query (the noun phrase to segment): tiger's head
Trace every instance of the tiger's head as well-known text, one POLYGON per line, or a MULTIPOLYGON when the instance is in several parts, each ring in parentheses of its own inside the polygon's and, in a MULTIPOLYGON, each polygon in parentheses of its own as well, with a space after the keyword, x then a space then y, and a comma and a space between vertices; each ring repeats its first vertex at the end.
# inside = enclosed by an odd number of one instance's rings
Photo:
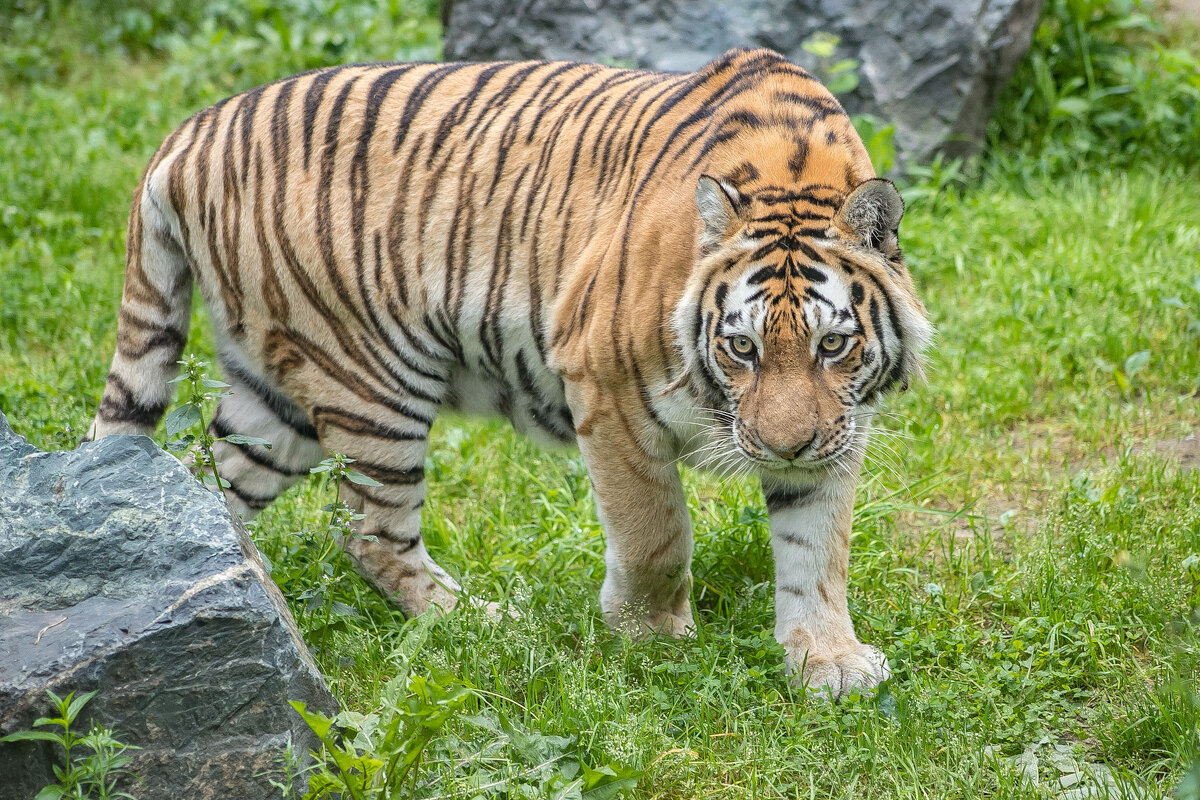
POLYGON ((712 412, 725 450, 764 471, 825 471, 861 457, 864 422, 882 394, 919 374, 921 355, 933 333, 901 257, 897 234, 904 203, 891 181, 868 179, 847 192, 822 184, 783 190, 775 186, 744 193, 729 182, 704 176, 697 182, 696 201, 702 226, 698 266, 672 319, 694 392, 712 412))

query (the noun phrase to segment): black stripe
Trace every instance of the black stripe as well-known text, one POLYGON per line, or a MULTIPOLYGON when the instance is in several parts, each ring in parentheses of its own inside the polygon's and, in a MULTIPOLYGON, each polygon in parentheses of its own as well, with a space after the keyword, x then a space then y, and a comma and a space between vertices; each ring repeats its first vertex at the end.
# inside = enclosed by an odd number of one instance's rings
POLYGON ((241 114, 241 127, 240 134, 242 149, 242 180, 243 184, 249 179, 249 167, 251 152, 251 136, 255 114, 265 88, 260 86, 244 94, 239 107, 241 114))
POLYGON ((360 327, 369 328, 368 321, 351 298, 348 290, 341 278, 334 249, 334 240, 332 216, 332 185, 338 146, 341 139, 341 122, 348 96, 361 76, 354 76, 343 85, 334 102, 329 114, 325 135, 318 182, 316 189, 316 229, 318 245, 328 279, 344 308, 353 314, 360 327))
POLYGON ((368 531, 364 531, 362 535, 365 537, 371 536, 383 539, 394 545, 393 552, 396 555, 403 555, 415 549, 422 541, 420 534, 399 539, 395 538, 392 533, 385 528, 373 528, 368 531))
MULTIPOLYGON (((367 162, 370 143, 374 136, 383 104, 393 85, 412 69, 414 65, 407 65, 403 67, 387 70, 373 80, 367 91, 363 124, 359 131, 354 155, 350 167, 351 211, 351 228, 355 263, 361 268, 363 261, 366 198, 369 192, 369 173, 367 162)), ((372 319, 378 330, 379 324, 372 312, 372 319)))
POLYGON ((117 350, 128 359, 139 359, 152 350, 161 347, 166 347, 174 351, 181 350, 186 343, 186 336, 184 332, 158 321, 148 320, 138 316, 126 307, 122 307, 119 313, 118 324, 122 329, 132 327, 153 333, 137 348, 131 348, 124 336, 119 336, 117 342, 117 350))
POLYGON ((491 64, 479 72, 472 86, 440 119, 427 156, 425 166, 426 170, 430 169, 436 156, 444 144, 451 140, 451 132, 467 118, 486 85, 496 73, 508 65, 504 63, 491 64))
POLYGON ((352 468, 379 482, 391 487, 400 486, 412 486, 421 483, 424 479, 424 465, 408 468, 400 468, 364 461, 360 459, 354 462, 352 468))
MULTIPOLYGON (((557 70, 548 77, 548 79, 557 76, 560 71, 577 68, 586 68, 586 71, 570 84, 556 97, 552 93, 542 105, 527 131, 525 144, 532 144, 534 135, 544 115, 553 108, 557 108, 560 101, 569 97, 585 82, 592 77, 602 68, 597 65, 572 63, 563 64, 563 70, 557 70)), ((560 113, 556 122, 556 126, 568 118, 568 114, 560 113)), ((554 137, 550 137, 551 142, 554 137)))
POLYGON ((829 116, 845 114, 843 107, 832 96, 808 95, 802 95, 792 92, 779 92, 774 95, 774 100, 779 103, 799 105, 812 112, 814 120, 822 120, 829 116))
MULTIPOLYGON (((441 401, 440 395, 431 393, 416 385, 408 376, 393 368, 383 353, 370 338, 363 337, 359 339, 363 346, 376 360, 382 367, 387 376, 391 378, 394 385, 390 388, 402 390, 414 399, 438 405, 441 401)), ((440 376, 432 376, 424 374, 427 379, 435 381, 440 385, 444 379, 440 376)), ((403 366, 415 372, 401 356, 400 359, 403 366)))
POLYGON ((304 438, 316 441, 318 437, 317 431, 310 423, 302 410, 291 400, 268 384, 266 380, 252 373, 229 359, 221 359, 222 368, 229 376, 249 389, 278 420, 304 438))
POLYGON ((294 330, 278 330, 269 335, 265 344, 268 359, 280 358, 279 349, 286 348, 291 352, 301 354, 304 361, 318 368, 344 388, 366 401, 373 402, 410 419, 428 426, 432 424, 433 417, 416 410, 403 399, 393 393, 379 390, 369 384, 362 375, 346 366, 343 361, 338 361, 306 337, 294 330))
POLYGON ((115 373, 110 372, 106 379, 106 386, 98 412, 99 418, 107 422, 132 422, 142 426, 153 427, 166 409, 167 404, 144 404, 137 399, 128 385, 115 373))
POLYGON ((439 364, 449 358, 453 358, 454 352, 448 348, 443 348, 442 353, 435 353, 427 342, 421 341, 403 320, 398 317, 394 321, 400 333, 410 348, 423 357, 439 364))
POLYGON ((573 426, 569 424, 569 418, 564 426, 563 420, 570 415, 564 408, 553 406, 546 402, 537 386, 526 360, 523 350, 518 349, 514 359, 521 391, 529 398, 529 404, 525 407, 531 418, 542 430, 558 439, 565 441, 572 441, 575 435, 573 426))
POLYGON ((313 406, 312 416, 321 432, 331 426, 351 434, 393 441, 424 441, 428 436, 428 427, 415 431, 410 431, 380 422, 347 410, 324 406, 313 406))
POLYGON ((771 536, 776 536, 780 539, 789 544, 806 549, 813 549, 814 545, 809 539, 793 532, 785 531, 784 532, 774 533, 771 536))
POLYGON ((303 139, 303 169, 309 170, 315 122, 326 87, 341 67, 333 67, 316 75, 311 82, 305 94, 303 105, 302 123, 303 139))
POLYGON ((407 101, 398 121, 396 135, 393 144, 393 153, 398 152, 403 144, 412 125, 413 120, 421 107, 435 88, 451 74, 461 68, 460 64, 439 65, 425 74, 409 92, 407 101))
MULTIPOLYGON (((782 271, 770 266, 765 266, 757 270, 750 275, 746 281, 748 285, 757 285, 762 284, 773 278, 782 278, 782 271)), ((767 253, 758 254, 763 251, 761 249, 751 257, 751 260, 757 260, 767 253)), ((768 253, 774 247, 765 248, 768 253)))
POLYGON ((827 276, 820 271, 804 264, 799 265, 800 274, 812 283, 823 283, 827 281, 827 276))
POLYGON ((836 306, 826 297, 817 290, 810 287, 803 292, 806 298, 817 302, 836 310, 836 306))
POLYGON ((648 385, 635 359, 630 359, 630 363, 638 390, 638 396, 645 411, 654 424, 663 431, 669 434, 674 433, 667 423, 659 414, 653 405, 652 399, 649 394, 648 385))
POLYGON ((379 494, 378 490, 373 488, 357 484, 350 483, 343 486, 345 488, 356 493, 362 497, 368 502, 379 507, 391 509, 404 508, 412 510, 412 503, 411 499, 407 497, 402 500, 392 500, 379 494))
POLYGON ((764 487, 764 495, 768 511, 778 511, 786 509, 803 507, 813 500, 818 487, 814 485, 802 486, 773 486, 769 488, 764 487))
POLYGON ((252 495, 241 489, 234 483, 223 478, 223 482, 227 484, 223 489, 232 493, 251 509, 257 510, 261 510, 268 505, 275 499, 275 495, 270 496, 252 495))

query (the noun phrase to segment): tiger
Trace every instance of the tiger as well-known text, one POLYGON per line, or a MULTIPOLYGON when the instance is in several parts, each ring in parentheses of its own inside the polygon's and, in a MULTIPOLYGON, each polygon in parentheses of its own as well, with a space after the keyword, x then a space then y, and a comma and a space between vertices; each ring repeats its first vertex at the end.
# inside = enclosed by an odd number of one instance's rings
POLYGON ((361 517, 341 545, 357 569, 407 615, 453 610, 462 589, 429 554, 420 534, 430 428, 440 408, 507 417, 518 431, 543 441, 577 446, 587 468, 606 543, 600 609, 609 626, 633 636, 695 634, 691 599, 693 534, 678 465, 760 477, 775 567, 775 629, 791 680, 833 699, 871 689, 891 675, 885 655, 857 637, 847 603, 849 545, 855 494, 873 417, 884 395, 919 376, 933 329, 903 259, 897 234, 905 206, 894 184, 878 176, 844 108, 813 75, 772 50, 729 51, 694 72, 660 72, 563 61, 357 64, 318 69, 246 91, 198 112, 167 137, 151 159, 137 187, 128 226, 126 268, 113 357, 88 440, 115 434, 151 434, 167 406, 188 332, 194 283, 208 308, 227 392, 208 428, 216 438, 241 433, 273 444, 216 443, 228 509, 247 521, 332 452, 343 454, 378 486, 345 482, 341 497, 361 517))

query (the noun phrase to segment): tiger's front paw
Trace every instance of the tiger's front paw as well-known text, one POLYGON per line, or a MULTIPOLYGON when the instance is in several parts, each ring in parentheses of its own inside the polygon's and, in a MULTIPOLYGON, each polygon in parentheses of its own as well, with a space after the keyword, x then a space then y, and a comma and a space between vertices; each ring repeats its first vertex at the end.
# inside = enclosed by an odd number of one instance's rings
POLYGON ((786 657, 788 670, 797 684, 801 685, 811 693, 836 702, 856 689, 865 695, 892 675, 886 658, 880 650, 873 646, 856 642, 850 647, 836 652, 828 653, 812 650, 796 652, 789 648, 786 657))

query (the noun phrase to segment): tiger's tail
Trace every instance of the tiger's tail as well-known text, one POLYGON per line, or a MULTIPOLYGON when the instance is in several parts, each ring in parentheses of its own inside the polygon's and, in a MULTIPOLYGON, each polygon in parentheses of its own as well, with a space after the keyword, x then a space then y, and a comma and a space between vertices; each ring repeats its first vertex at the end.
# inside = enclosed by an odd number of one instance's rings
POLYGON ((84 441, 91 441, 112 434, 151 434, 171 400, 174 387, 168 383, 178 372, 177 363, 188 338, 193 282, 190 262, 183 244, 180 225, 166 194, 166 164, 156 158, 139 183, 129 222, 125 279, 119 314, 116 347, 99 409, 84 441))

